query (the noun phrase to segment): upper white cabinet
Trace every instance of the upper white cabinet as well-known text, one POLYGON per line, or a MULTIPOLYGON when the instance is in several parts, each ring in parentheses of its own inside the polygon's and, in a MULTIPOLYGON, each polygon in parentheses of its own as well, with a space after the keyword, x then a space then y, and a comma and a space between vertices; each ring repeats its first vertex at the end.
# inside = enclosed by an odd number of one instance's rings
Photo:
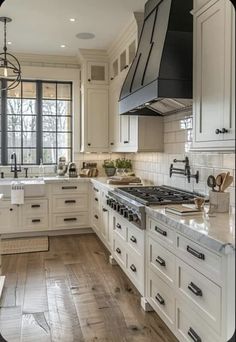
POLYGON ((109 95, 108 86, 108 60, 105 51, 89 50, 80 50, 81 56, 81 118, 80 122, 81 130, 81 146, 80 148, 81 152, 106 152, 109 150, 108 133, 109 129, 108 118, 109 95))
POLYGON ((108 63, 106 62, 96 62, 92 61, 87 63, 87 77, 88 75, 87 81, 92 85, 107 85, 108 83, 108 63))
POLYGON ((212 0, 207 2, 206 0, 195 0, 194 9, 194 113, 194 144, 192 148, 202 150, 229 150, 234 148, 235 130, 235 11, 229 0, 212 0))

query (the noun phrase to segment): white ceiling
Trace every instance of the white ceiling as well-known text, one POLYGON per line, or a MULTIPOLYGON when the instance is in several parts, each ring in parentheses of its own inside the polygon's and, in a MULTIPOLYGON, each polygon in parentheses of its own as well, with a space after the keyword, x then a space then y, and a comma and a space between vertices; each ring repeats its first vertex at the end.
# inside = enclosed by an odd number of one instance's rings
MULTIPOLYGON (((0 10, 0 16, 9 16, 14 20, 7 25, 7 40, 12 42, 12 46, 8 46, 9 52, 17 53, 46 54, 53 55, 76 56, 79 48, 88 48, 103 49, 107 48, 120 31, 128 24, 132 17, 134 11, 143 11, 146 0, 5 0, 0 10), (74 36, 80 32, 89 32, 95 34, 95 38, 91 40, 80 40, 74 36), (69 21, 70 18, 77 18, 74 23, 69 21), (60 44, 65 44, 66 48, 61 48, 60 44)), ((0 51, 1 53, 3 42, 3 24, 0 23, 0 51)))

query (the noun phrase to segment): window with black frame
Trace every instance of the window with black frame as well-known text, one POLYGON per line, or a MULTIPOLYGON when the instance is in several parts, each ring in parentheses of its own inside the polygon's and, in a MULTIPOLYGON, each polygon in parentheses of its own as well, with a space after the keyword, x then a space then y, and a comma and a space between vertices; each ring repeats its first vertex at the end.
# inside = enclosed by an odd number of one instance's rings
POLYGON ((1 92, 1 113, 0 117, 1 123, 1 164, 8 165, 11 163, 10 157, 12 152, 16 152, 18 163, 34 165, 40 163, 41 158, 44 164, 56 164, 60 156, 65 156, 67 161, 71 161, 72 153, 72 82, 33 81, 22 81, 16 89, 1 92))

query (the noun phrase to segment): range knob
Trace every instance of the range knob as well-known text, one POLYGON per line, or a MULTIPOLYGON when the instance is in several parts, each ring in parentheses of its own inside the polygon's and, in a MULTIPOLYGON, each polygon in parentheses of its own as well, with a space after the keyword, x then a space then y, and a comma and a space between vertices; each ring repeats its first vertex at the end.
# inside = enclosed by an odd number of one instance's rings
POLYGON ((123 212, 123 216, 126 218, 128 218, 129 211, 126 207, 123 212))
POLYGON ((119 212, 122 216, 124 214, 125 206, 123 205, 121 205, 119 211, 119 212))
POLYGON ((134 212, 131 210, 129 210, 128 215, 128 219, 130 222, 134 220, 134 212))
POLYGON ((120 212, 120 206, 121 206, 119 202, 117 202, 116 211, 119 212, 120 212))
POLYGON ((114 201, 113 205, 113 209, 116 210, 117 210, 118 202, 114 201))

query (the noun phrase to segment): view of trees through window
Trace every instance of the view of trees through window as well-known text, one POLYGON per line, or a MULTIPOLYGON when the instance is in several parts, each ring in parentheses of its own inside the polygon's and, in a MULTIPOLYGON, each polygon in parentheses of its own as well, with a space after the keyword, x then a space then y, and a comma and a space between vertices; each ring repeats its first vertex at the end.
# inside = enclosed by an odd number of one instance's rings
POLYGON ((11 164, 10 155, 16 151, 18 163, 23 164, 38 164, 41 158, 44 164, 56 164, 60 156, 65 156, 67 161, 71 161, 72 147, 72 84, 68 82, 25 81, 22 81, 16 89, 6 91, 2 91, 1 104, 1 164, 11 164))

